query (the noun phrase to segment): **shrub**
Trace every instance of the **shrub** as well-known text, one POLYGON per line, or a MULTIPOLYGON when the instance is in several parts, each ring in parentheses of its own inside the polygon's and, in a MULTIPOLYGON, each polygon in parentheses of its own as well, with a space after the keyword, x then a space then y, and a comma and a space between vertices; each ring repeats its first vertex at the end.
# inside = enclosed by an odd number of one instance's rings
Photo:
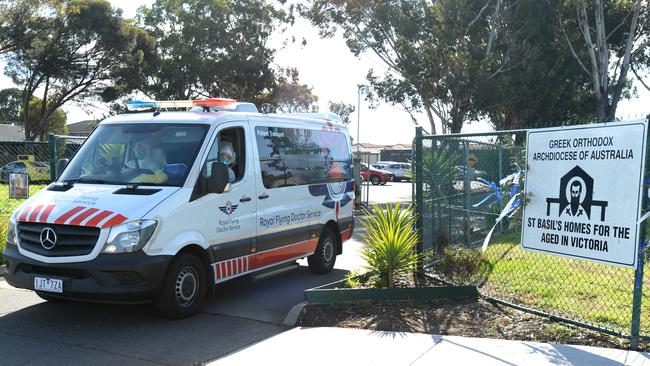
POLYGON ((396 276, 415 271, 419 257, 413 250, 418 240, 418 234, 414 227, 415 217, 411 208, 403 209, 398 203, 394 206, 389 204, 384 212, 377 204, 373 206, 374 213, 368 213, 364 226, 367 231, 364 238, 369 247, 362 250, 361 254, 367 263, 366 267, 371 271, 377 274, 381 286, 393 287, 396 276))
POLYGON ((483 280, 489 271, 490 265, 488 260, 484 258, 483 253, 477 249, 472 249, 447 247, 443 249, 436 263, 435 270, 444 277, 453 282, 459 284, 465 284, 476 283, 483 280))
POLYGON ((355 269, 350 271, 346 274, 345 281, 345 285, 344 283, 345 288, 356 288, 361 287, 361 282, 359 278, 360 274, 361 274, 359 270, 355 269))

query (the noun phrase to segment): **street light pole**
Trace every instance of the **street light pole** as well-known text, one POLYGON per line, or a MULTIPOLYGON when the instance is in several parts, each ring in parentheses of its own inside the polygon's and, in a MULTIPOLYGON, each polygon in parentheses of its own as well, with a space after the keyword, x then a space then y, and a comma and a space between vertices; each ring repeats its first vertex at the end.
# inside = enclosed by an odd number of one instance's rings
POLYGON ((358 112, 357 133, 357 154, 359 154, 360 148, 360 103, 361 95, 364 94, 364 95, 368 93, 368 86, 363 84, 359 84, 358 87, 358 102, 357 106, 358 112))

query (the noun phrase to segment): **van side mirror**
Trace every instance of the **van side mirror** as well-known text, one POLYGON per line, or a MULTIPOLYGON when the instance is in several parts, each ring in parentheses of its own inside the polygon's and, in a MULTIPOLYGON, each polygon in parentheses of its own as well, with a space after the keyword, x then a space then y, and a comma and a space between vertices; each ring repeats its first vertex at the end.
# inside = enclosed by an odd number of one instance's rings
POLYGON ((55 176, 58 177, 67 165, 69 163, 69 159, 65 158, 63 158, 57 160, 55 166, 55 176))
POLYGON ((216 193, 220 194, 224 192, 228 188, 229 184, 229 172, 228 167, 226 164, 219 162, 213 162, 211 165, 211 176, 207 180, 207 193, 216 193))

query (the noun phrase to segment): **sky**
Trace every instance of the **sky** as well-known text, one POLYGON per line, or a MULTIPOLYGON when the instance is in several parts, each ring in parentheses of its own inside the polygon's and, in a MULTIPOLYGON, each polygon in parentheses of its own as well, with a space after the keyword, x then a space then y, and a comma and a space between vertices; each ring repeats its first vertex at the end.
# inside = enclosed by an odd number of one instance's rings
MULTIPOLYGON (((295 67, 299 70, 301 82, 313 87, 313 91, 319 98, 318 104, 321 111, 328 111, 328 101, 341 101, 357 106, 357 85, 367 83, 365 77, 369 69, 374 69, 377 74, 383 74, 387 67, 372 53, 364 53, 357 58, 348 49, 342 36, 338 35, 330 39, 321 39, 316 28, 300 17, 293 26, 285 33, 272 38, 270 46, 277 50, 273 67, 295 67), (307 45, 303 47, 297 41, 295 45, 283 46, 283 41, 294 35, 298 40, 307 39, 307 45)), ((369 109, 368 103, 362 99, 360 106, 351 117, 352 122, 348 127, 354 140, 379 144, 411 143, 415 132, 415 126, 408 113, 399 107, 381 102, 376 109, 369 109), (357 138, 357 118, 360 110, 359 140, 357 138)), ((639 86, 639 96, 631 100, 624 100, 619 103, 618 117, 624 119, 639 118, 650 112, 650 92, 639 86)), ((133 18, 139 6, 152 4, 154 0, 109 0, 114 6, 122 9, 124 17, 133 18)), ((94 118, 93 111, 86 111, 74 105, 65 105, 64 109, 68 116, 68 123, 94 118)), ((465 126, 463 131, 486 131, 491 128, 484 122, 473 122, 465 126)), ((13 86, 10 80, 2 74, 0 78, 0 89, 13 86)), ((424 114, 416 114, 417 121, 427 130, 429 125, 424 114)), ((94 115, 101 116, 104 112, 98 108, 94 115)))

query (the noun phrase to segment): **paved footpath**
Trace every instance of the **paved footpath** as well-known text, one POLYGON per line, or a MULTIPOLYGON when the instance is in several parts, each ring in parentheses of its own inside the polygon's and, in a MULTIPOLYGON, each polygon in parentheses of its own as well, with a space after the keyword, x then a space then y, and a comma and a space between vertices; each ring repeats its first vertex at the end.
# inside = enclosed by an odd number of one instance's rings
POLYGON ((482 366, 503 365, 571 365, 608 366, 612 365, 650 366, 650 354, 616 349, 581 346, 558 345, 542 343, 461 337, 337 328, 294 328, 214 361, 211 365, 311 365, 388 365, 392 366, 413 365, 478 365, 482 366))

